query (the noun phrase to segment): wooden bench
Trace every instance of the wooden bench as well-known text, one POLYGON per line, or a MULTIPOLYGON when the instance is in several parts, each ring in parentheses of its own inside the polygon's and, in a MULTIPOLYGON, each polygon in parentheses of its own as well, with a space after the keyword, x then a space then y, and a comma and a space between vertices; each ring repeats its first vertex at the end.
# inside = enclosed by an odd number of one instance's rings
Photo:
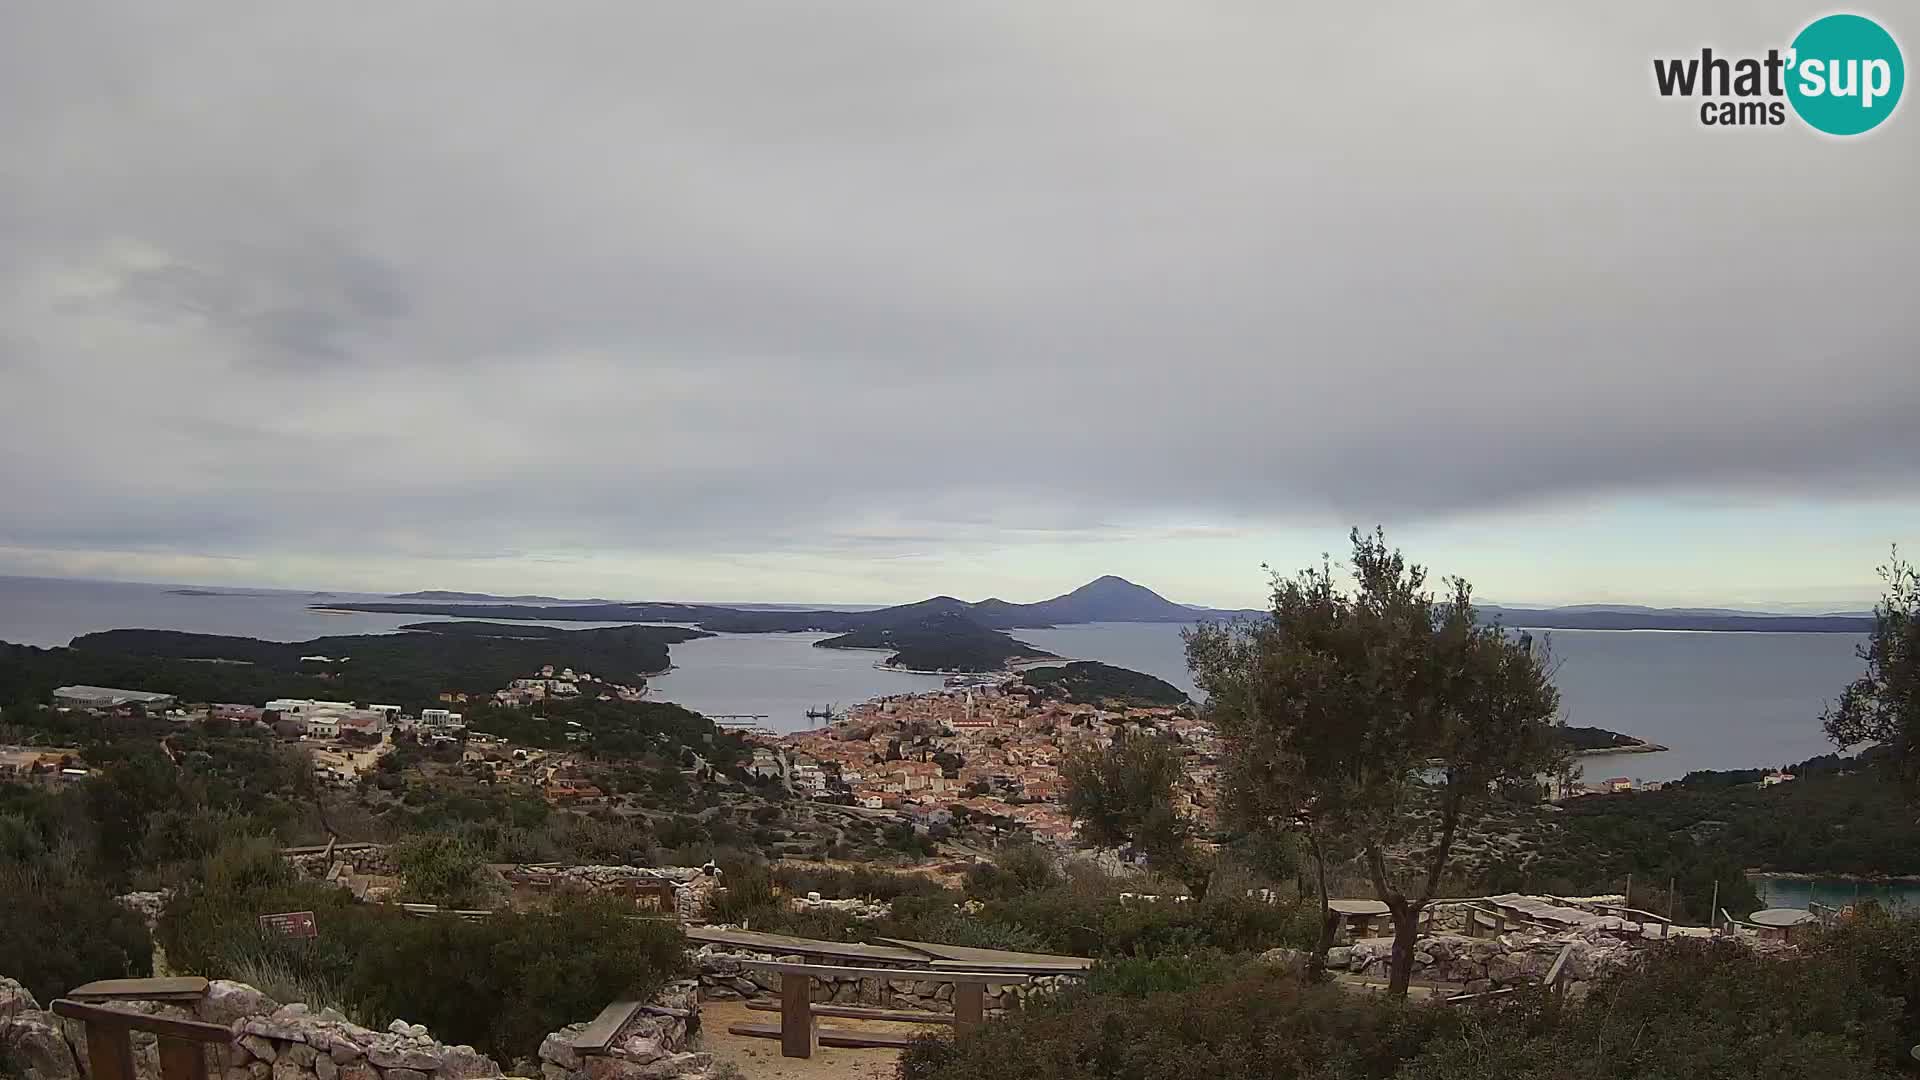
POLYGON ((750 960, 742 966, 781 975, 781 997, 778 1005, 779 1025, 733 1024, 727 1029, 732 1034, 780 1040, 783 1057, 810 1058, 818 1046, 861 1048, 905 1048, 912 1039, 904 1035, 819 1028, 816 1017, 822 1015, 846 1018, 915 1023, 948 1023, 962 1031, 982 1025, 985 1019, 985 989, 987 985, 1027 985, 1034 976, 1029 974, 920 968, 914 969, 862 968, 750 960), (812 982, 817 977, 946 982, 955 986, 951 1018, 943 1014, 922 1015, 901 1011, 855 1009, 812 1002, 812 982))
MULTIPOLYGON (((61 998, 50 1004, 55 1015, 84 1023, 91 1080, 136 1080, 131 1043, 131 1031, 142 1031, 157 1036, 162 1080, 207 1080, 206 1045, 228 1046, 233 1034, 226 1026, 121 1011, 61 998)), ((129 983, 149 980, 123 980, 129 983)))
POLYGON ((110 1001, 197 1001, 205 996, 209 987, 208 979, 200 977, 174 977, 170 978, 140 978, 103 980, 87 983, 70 991, 66 996, 72 1000, 91 1003, 110 1001))

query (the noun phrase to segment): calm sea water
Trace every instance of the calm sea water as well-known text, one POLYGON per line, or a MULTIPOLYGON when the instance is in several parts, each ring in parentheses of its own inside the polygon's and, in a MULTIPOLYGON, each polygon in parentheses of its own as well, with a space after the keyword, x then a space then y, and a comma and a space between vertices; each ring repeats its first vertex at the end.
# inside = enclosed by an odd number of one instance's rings
MULTIPOLYGON (((1668 779, 1695 769, 1765 767, 1798 761, 1828 751, 1816 720, 1823 704, 1860 671, 1854 635, 1553 631, 1551 638, 1567 720, 1651 739, 1672 748, 1663 753, 1585 758, 1586 776, 1668 779)), ((315 613, 308 605, 378 596, 274 590, 206 590, 220 595, 183 595, 176 586, 0 577, 0 640, 45 646, 66 644, 75 635, 117 628, 158 628, 295 641, 333 634, 382 633, 431 616, 315 613)), ((723 635, 673 646, 674 671, 651 681, 655 696, 711 714, 766 714, 768 725, 785 731, 809 726, 806 710, 937 687, 941 679, 876 670, 877 652, 814 649, 819 634, 723 635)), ((1178 625, 1113 623, 1016 632, 1016 636, 1065 657, 1097 660, 1153 674, 1193 694, 1178 625)))
POLYGON ((1920 909, 1920 882, 1867 883, 1824 878, 1812 879, 1788 879, 1756 876, 1751 879, 1760 897, 1768 906, 1806 909, 1811 901, 1838 908, 1869 900, 1886 907, 1902 909, 1920 909))
MULTIPOLYGON (((1584 774, 1591 780, 1622 776, 1645 780, 1673 779, 1693 770, 1766 767, 1794 763, 1833 750, 1821 733, 1818 717, 1824 704, 1862 670, 1854 651, 1862 638, 1843 634, 1775 634, 1557 630, 1548 632, 1565 718, 1572 725, 1607 728, 1669 746, 1666 752, 1583 757, 1584 774)), ((1100 660, 1158 676, 1193 694, 1178 625, 1115 623, 1015 632, 1021 639, 1064 656, 1100 660)))

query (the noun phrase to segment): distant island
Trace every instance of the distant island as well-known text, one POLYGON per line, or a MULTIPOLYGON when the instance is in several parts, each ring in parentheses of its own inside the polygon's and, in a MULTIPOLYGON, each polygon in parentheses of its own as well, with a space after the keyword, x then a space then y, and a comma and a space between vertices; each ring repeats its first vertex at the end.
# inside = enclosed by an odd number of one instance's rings
MULTIPOLYGON (((315 604, 328 610, 451 616, 492 620, 576 621, 684 624, 715 633, 824 632, 837 636, 819 643, 822 647, 888 649, 893 654, 883 665, 904 670, 963 672, 1001 671, 1014 661, 1052 656, 1005 632, 1099 622, 1184 624, 1226 618, 1262 618, 1263 611, 1204 608, 1176 603, 1145 587, 1109 574, 1052 599, 1026 604, 992 598, 974 603, 943 595, 913 604, 866 610, 650 602, 566 601, 537 596, 497 597, 488 594, 435 591, 403 594, 388 601, 315 604)), ((1724 609, 1664 609, 1594 606, 1558 609, 1489 608, 1480 611, 1484 620, 1518 628, 1548 629, 1867 633, 1872 619, 1848 615, 1797 616, 1731 612, 1724 609)))
POLYGON ((455 602, 540 603, 569 604, 609 604, 614 602, 598 598, 574 601, 539 595, 498 596, 490 594, 440 590, 425 590, 414 592, 390 595, 389 599, 455 602))
POLYGON ((69 685, 133 686, 194 701, 253 702, 281 696, 388 702, 410 708, 435 704, 442 692, 485 695, 546 665, 592 673, 609 682, 638 686, 669 667, 669 645, 712 635, 692 628, 632 626, 573 630, 536 626, 463 622, 412 624, 406 633, 330 636, 289 643, 242 637, 142 629, 125 629, 82 635, 65 648, 44 649, 0 643, 0 701, 43 701, 56 686, 69 685), (315 656, 334 658, 323 662, 303 659, 315 656))
POLYGON ((872 619, 855 630, 814 643, 821 648, 889 650, 891 654, 882 666, 908 671, 958 673, 1004 670, 1015 661, 1051 658, 1055 655, 1020 641, 1003 632, 984 626, 968 614, 965 603, 945 597, 886 611, 885 618, 872 619))
POLYGON ((1043 665, 1030 668, 1021 675, 1024 682, 1047 696, 1075 703, 1127 707, 1175 707, 1191 703, 1189 697, 1172 684, 1147 674, 1095 661, 1075 661, 1060 665, 1043 665))
POLYGON ((1638 753, 1666 751, 1668 747, 1635 737, 1595 727, 1580 727, 1568 726, 1557 729, 1561 738, 1576 755, 1593 755, 1617 753, 1638 753))

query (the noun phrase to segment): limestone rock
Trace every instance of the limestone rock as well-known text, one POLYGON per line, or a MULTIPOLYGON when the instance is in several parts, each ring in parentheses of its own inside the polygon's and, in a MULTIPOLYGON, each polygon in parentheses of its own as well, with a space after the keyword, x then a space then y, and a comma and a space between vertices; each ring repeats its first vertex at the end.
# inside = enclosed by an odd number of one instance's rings
POLYGON ((667 1054, 657 1039, 636 1035, 609 1046, 609 1052, 624 1059, 641 1063, 647 1063, 658 1059, 667 1054))
MULTIPOLYGON (((8 1055, 21 1069, 26 1080, 79 1080, 81 1073, 79 1064, 65 1038, 52 1021, 51 1014, 23 1011, 13 1013, 9 1021, 0 1025, 0 1036, 4 1039, 8 1055)), ((31 995, 25 995, 25 1001, 33 1001, 31 995)))
POLYGON ((297 1066, 304 1068, 314 1066, 317 1056, 312 1046, 297 1043, 288 1046, 282 1055, 283 1060, 289 1060, 297 1066))
POLYGON ((304 1068, 293 1061, 290 1057, 283 1056, 274 1062, 271 1071, 271 1080, 315 1080, 315 1074, 312 1070, 304 1068))
POLYGON ((1353 948, 1345 946, 1337 946, 1329 949, 1326 962, 1328 967, 1337 970, 1344 970, 1349 966, 1353 953, 1353 948))
POLYGON ((571 1044, 572 1037, 584 1028, 585 1024, 573 1024, 550 1034, 540 1043, 537 1056, 544 1061, 552 1063, 567 1071, 578 1070, 581 1066, 581 1057, 571 1044))
POLYGON ((336 1080, 339 1072, 339 1066, 330 1055, 317 1056, 313 1064, 315 1074, 319 1080, 336 1080))
POLYGON ((356 1064, 342 1066, 338 1075, 338 1080, 381 1080, 379 1072, 370 1065, 361 1062, 356 1064))
POLYGON ((405 1069, 431 1073, 437 1071, 442 1062, 442 1055, 433 1051, 429 1046, 388 1043, 382 1043, 368 1047, 367 1058, 370 1063, 390 1073, 395 1069, 405 1069))
POLYGON ((0 1020, 25 1012, 40 1012, 40 1005, 32 994, 21 982, 0 975, 0 1020))
POLYGON ((428 1073, 404 1067, 397 1067, 384 1070, 385 1080, 428 1080, 428 1073))
POLYGON ((206 995, 195 1003, 193 1010, 199 1020, 230 1026, 239 1020, 271 1014, 280 1008, 280 1004, 260 991, 248 985, 227 980, 214 980, 209 983, 206 995))
POLYGON ((249 1055, 265 1063, 273 1063, 279 1054, 272 1043, 268 1038, 248 1032, 240 1035, 236 1041, 249 1055))

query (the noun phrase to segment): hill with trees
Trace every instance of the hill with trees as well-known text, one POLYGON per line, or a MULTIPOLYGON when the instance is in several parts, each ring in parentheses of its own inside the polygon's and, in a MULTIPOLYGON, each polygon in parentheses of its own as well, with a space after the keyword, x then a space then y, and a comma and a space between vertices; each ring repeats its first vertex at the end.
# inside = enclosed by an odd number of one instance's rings
POLYGON ((1156 677, 1132 670, 1094 661, 1074 661, 1060 665, 1047 665, 1030 668, 1021 675, 1025 684, 1046 696, 1077 703, 1148 707, 1175 707, 1190 703, 1187 695, 1176 687, 1156 677))
POLYGON ((0 645, 0 703, 46 702, 55 687, 72 684, 123 686, 173 694, 185 700, 257 702, 280 696, 387 702, 411 708, 434 703, 443 691, 486 695, 549 664, 592 673, 609 681, 636 685, 669 666, 669 645, 710 634, 677 627, 622 627, 569 630, 535 626, 474 623, 423 623, 396 634, 332 636, 292 643, 162 630, 117 630, 80 636, 64 649, 0 645))

